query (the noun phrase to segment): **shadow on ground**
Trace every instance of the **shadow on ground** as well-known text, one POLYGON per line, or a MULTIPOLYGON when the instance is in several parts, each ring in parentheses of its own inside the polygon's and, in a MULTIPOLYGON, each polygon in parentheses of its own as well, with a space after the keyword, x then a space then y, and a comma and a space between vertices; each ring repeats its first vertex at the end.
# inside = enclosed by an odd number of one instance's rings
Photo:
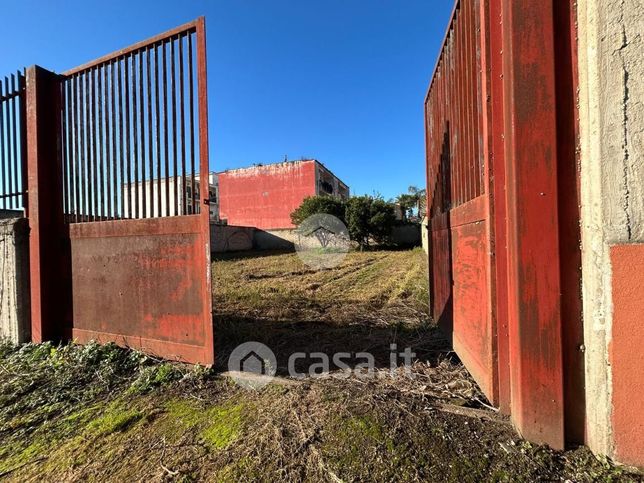
MULTIPOLYGON (((297 321, 289 322, 236 317, 229 315, 217 315, 215 319, 217 366, 220 370, 228 370, 227 362, 230 354, 239 344, 252 341, 259 342, 269 347, 275 354, 277 361, 277 375, 288 376, 288 361, 293 353, 325 353, 331 362, 330 370, 335 370, 339 367, 332 362, 334 353, 346 353, 352 355, 343 359, 352 368, 369 360, 361 352, 372 355, 375 368, 382 369, 390 368, 392 355, 391 344, 395 345, 394 354, 398 354, 409 347, 414 354, 413 360, 435 365, 443 359, 455 363, 459 362, 439 329, 429 323, 419 326, 413 326, 403 323, 384 326, 365 323, 339 324, 317 321, 297 321)), ((312 362, 319 361, 319 357, 298 358, 295 367, 299 372, 307 371, 312 362)), ((396 366, 404 365, 404 359, 399 354, 394 361, 396 366)))

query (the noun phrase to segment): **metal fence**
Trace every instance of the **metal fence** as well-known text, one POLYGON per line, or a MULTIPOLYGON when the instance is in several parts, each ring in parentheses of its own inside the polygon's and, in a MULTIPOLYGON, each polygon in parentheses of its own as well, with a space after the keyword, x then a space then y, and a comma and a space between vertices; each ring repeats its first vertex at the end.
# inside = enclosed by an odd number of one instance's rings
POLYGON ((67 72, 62 83, 62 153, 64 210, 70 223, 116 219, 177 216, 198 213, 200 204, 198 163, 199 153, 195 124, 198 117, 196 47, 196 26, 190 24, 67 72))
POLYGON ((0 79, 0 210, 23 210, 26 205, 26 180, 25 115, 25 77, 22 71, 0 79))
POLYGON ((480 77, 481 62, 478 35, 480 27, 479 0, 461 0, 456 6, 434 73, 425 102, 427 124, 428 188, 431 216, 439 214, 463 204, 483 194, 483 174, 481 128, 482 107, 480 77))

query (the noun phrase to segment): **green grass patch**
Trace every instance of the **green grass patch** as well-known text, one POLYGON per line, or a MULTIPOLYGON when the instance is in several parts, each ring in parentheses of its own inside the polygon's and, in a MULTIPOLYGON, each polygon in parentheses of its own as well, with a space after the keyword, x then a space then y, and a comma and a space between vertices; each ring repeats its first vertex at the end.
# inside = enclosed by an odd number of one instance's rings
POLYGON ((137 409, 126 409, 123 403, 115 402, 109 406, 101 416, 88 424, 87 429, 88 434, 95 436, 106 436, 116 432, 122 432, 127 430, 144 417, 145 413, 137 409))
POLYGON ((166 403, 165 408, 169 418, 166 422, 168 433, 176 435, 178 428, 196 430, 199 438, 205 445, 214 450, 223 450, 239 438, 246 423, 248 411, 245 403, 232 400, 213 406, 205 408, 198 404, 181 399, 174 399, 166 403))

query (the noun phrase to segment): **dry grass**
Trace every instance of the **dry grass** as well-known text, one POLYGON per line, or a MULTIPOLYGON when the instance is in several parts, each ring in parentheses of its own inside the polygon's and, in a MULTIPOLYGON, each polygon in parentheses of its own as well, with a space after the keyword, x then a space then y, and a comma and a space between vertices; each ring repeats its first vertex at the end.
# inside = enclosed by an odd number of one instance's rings
POLYGON ((305 266, 295 253, 250 253, 222 257, 213 263, 213 298, 215 313, 222 316, 230 315, 278 321, 309 320, 342 323, 382 322, 388 324, 400 319, 418 321, 427 319, 427 294, 426 259, 421 249, 410 251, 351 252, 337 268, 322 270, 315 270, 305 266))
POLYGON ((210 370, 165 363, 117 347, 29 345, 19 348, 0 344, 0 478, 14 481, 330 481, 556 481, 640 481, 642 476, 596 459, 585 448, 560 453, 522 441, 504 418, 486 408, 480 391, 427 318, 425 308, 427 286, 421 251, 352 253, 341 267, 316 273, 306 269, 292 253, 218 260, 213 265, 217 352, 221 366, 210 370), (246 391, 220 375, 231 347, 251 339, 265 342, 277 353, 279 370, 285 375, 284 360, 292 351, 352 352, 369 350, 376 357, 376 377, 366 378, 335 371, 288 385, 271 384, 258 391, 246 391), (412 347, 417 354, 409 375, 398 368, 394 378, 388 367, 389 343, 412 347))

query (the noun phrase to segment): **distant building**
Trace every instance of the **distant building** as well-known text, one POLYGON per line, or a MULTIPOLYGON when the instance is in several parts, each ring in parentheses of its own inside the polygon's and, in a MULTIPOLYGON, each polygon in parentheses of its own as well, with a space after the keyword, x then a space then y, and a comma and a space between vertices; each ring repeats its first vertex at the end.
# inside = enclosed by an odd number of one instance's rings
POLYGON ((191 176, 187 176, 185 180, 185 192, 182 188, 182 178, 177 176, 176 203, 175 202, 175 177, 159 179, 131 184, 124 184, 125 197, 123 211, 125 219, 130 217, 129 205, 132 204, 132 214, 136 216, 136 193, 138 189, 138 213, 140 217, 144 206, 149 218, 152 209, 156 211, 151 216, 159 216, 156 212, 158 206, 157 201, 159 186, 161 191, 161 213, 172 215, 194 214, 203 203, 203 199, 208 198, 210 202, 210 215, 211 221, 219 221, 219 198, 218 175, 212 171, 209 175, 209 191, 208 196, 201 197, 199 182, 199 175, 195 176, 196 189, 193 189, 191 176), (152 183, 153 199, 150 199, 150 183, 152 183), (145 204, 143 200, 142 187, 145 187, 145 204), (166 186, 168 190, 168 198, 166 198, 166 186), (168 206, 167 201, 169 201, 169 211, 165 211, 168 206), (186 208, 184 213, 184 199, 186 208), (127 200, 129 195, 132 201, 127 200))
POLYGON ((219 215, 221 219, 231 225, 256 227, 262 229, 282 229, 293 228, 290 217, 291 213, 298 207, 306 197, 318 195, 327 195, 346 200, 350 196, 349 187, 338 178, 319 161, 313 160, 290 161, 230 170, 218 173, 220 194, 219 215))

